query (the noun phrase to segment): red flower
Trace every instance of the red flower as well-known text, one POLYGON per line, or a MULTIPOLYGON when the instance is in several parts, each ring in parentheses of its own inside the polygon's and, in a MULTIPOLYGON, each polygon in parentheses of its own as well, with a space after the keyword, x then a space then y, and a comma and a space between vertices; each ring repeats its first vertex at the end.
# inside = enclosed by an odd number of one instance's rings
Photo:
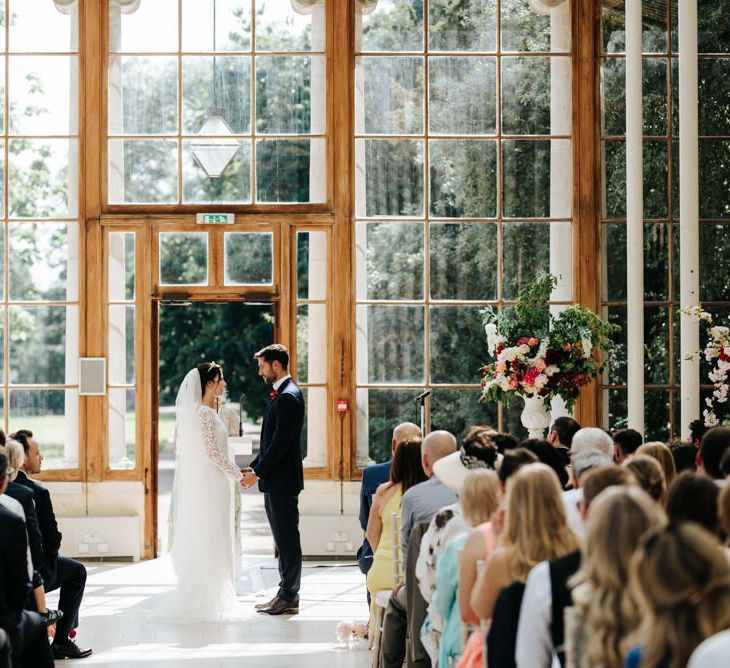
POLYGON ((524 336, 522 337, 520 337, 517 342, 517 345, 527 345, 529 340, 528 337, 524 336))
POLYGON ((270 398, 271 400, 275 399, 278 395, 278 393, 276 389, 272 390, 270 394, 270 398))

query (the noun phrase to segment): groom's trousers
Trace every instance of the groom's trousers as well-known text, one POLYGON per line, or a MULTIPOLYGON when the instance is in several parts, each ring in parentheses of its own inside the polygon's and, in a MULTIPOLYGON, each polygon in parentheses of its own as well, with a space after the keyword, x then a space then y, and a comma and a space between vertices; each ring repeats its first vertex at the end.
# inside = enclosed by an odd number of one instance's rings
POLYGON ((278 553, 278 563, 280 578, 278 597, 290 603, 297 603, 299 599, 299 593, 302 569, 302 554, 299 529, 298 495, 264 493, 265 507, 274 540, 278 553))

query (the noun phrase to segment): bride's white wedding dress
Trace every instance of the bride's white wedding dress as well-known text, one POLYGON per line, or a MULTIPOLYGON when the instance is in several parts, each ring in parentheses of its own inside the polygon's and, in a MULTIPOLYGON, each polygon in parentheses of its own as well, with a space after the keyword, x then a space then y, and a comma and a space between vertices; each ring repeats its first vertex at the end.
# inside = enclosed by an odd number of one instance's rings
POLYGON ((176 403, 177 431, 177 463, 174 480, 172 517, 174 533, 171 549, 172 562, 177 579, 176 589, 165 603, 166 612, 160 611, 160 617, 173 622, 219 621, 230 616, 236 608, 234 543, 235 532, 234 523, 236 486, 242 475, 229 453, 227 429, 214 410, 201 403, 201 383, 197 368, 187 374, 179 391, 176 403))

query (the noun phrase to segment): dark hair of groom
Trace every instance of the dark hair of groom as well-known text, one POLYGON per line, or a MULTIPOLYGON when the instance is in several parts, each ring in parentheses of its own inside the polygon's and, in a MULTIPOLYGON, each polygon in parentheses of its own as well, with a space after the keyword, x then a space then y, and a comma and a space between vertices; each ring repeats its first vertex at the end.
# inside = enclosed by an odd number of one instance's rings
POLYGON ((289 354, 287 348, 280 344, 272 344, 261 349, 254 355, 254 359, 261 359, 270 364, 275 361, 279 362, 283 370, 287 370, 289 362, 289 354))

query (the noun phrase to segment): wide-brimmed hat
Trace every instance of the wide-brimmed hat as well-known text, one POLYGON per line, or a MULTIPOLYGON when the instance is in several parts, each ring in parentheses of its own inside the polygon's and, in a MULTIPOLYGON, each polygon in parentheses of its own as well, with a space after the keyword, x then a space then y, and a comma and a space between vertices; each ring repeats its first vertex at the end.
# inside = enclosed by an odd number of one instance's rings
POLYGON ((462 447, 459 450, 436 461, 433 467, 434 473, 441 482, 447 487, 457 493, 459 492, 468 474, 473 471, 478 470, 493 470, 488 464, 477 457, 467 454, 462 447))

